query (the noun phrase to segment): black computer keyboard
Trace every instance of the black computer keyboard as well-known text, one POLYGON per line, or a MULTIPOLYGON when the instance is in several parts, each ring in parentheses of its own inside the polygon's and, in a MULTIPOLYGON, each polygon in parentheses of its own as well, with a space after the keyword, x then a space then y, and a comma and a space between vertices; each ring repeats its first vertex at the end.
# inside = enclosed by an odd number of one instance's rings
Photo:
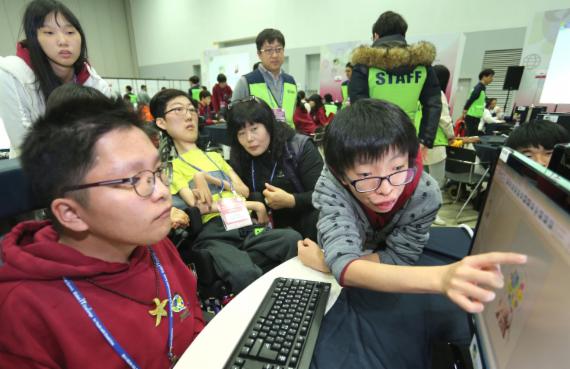
POLYGON ((287 278, 276 278, 264 298, 258 309, 226 364, 225 369, 303 369, 309 367, 320 326, 325 310, 331 286, 329 283, 287 278))

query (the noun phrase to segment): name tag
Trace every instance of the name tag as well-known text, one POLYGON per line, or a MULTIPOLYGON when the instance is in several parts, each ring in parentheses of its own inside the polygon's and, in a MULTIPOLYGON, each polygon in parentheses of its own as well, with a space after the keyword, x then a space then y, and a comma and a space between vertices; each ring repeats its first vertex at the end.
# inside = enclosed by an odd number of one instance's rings
POLYGON ((223 198, 217 201, 217 206, 221 216, 224 226, 226 230, 231 230, 250 225, 252 225, 252 221, 243 199, 239 197, 234 197, 232 198, 223 198))
POLYGON ((286 119, 285 118, 285 110, 281 108, 274 108, 276 109, 272 109, 275 117, 277 121, 282 121, 283 123, 286 119))

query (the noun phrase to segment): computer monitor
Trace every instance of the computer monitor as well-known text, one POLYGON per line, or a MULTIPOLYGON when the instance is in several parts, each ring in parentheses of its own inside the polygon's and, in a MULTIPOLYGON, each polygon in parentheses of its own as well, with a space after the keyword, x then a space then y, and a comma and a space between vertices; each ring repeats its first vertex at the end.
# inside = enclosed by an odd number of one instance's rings
POLYGON ((472 316, 474 332, 470 350, 474 368, 505 369, 567 368, 570 361, 570 261, 570 183, 520 154, 504 147, 494 172, 484 208, 481 212, 477 229, 472 246, 472 255, 493 251, 518 252, 529 255, 528 264, 512 266, 508 265, 500 267, 505 279, 505 288, 496 291, 496 298, 486 305, 484 312, 472 316))
POLYGON ((538 115, 541 114, 545 113, 547 111, 547 107, 545 106, 533 106, 535 107, 531 107, 530 110, 527 121, 530 122, 536 120, 538 115))
POLYGON ((559 144, 555 145, 550 161, 548 168, 555 173, 568 180, 570 180, 570 143, 566 143, 564 144, 559 144))

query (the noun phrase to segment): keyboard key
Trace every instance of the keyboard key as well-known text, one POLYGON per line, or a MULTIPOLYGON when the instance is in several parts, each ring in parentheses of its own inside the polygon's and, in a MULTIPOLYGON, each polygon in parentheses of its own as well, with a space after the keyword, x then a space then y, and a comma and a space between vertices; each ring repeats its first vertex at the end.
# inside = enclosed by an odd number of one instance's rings
POLYGON ((271 348, 270 344, 264 344, 258 355, 260 358, 271 361, 275 361, 277 359, 278 353, 277 351, 271 350, 271 348))
POLYGON ((250 351, 249 350, 249 355, 253 356, 257 356, 259 351, 263 344, 263 340, 259 338, 258 337, 255 342, 250 351))

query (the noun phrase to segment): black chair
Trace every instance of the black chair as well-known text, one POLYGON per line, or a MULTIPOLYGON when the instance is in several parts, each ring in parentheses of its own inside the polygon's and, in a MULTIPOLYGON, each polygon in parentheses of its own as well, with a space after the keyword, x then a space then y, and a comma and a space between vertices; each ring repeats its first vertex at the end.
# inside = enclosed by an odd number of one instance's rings
POLYGON ((456 221, 472 198, 479 193, 482 183, 488 178, 489 170, 489 163, 485 162, 478 162, 475 150, 448 146, 446 149, 447 155, 445 167, 445 174, 446 178, 459 184, 458 186, 456 198, 454 202, 458 201, 461 195, 462 185, 469 186, 474 186, 469 196, 462 206, 456 216, 456 221), (484 172, 481 174, 476 171, 477 166, 484 172))
POLYGON ((0 234, 5 234, 15 225, 20 221, 26 219, 30 219, 34 217, 33 211, 42 209, 46 206, 32 196, 30 183, 22 171, 20 163, 18 159, 5 159, 0 161, 0 187, 3 189, 0 192, 0 234))

